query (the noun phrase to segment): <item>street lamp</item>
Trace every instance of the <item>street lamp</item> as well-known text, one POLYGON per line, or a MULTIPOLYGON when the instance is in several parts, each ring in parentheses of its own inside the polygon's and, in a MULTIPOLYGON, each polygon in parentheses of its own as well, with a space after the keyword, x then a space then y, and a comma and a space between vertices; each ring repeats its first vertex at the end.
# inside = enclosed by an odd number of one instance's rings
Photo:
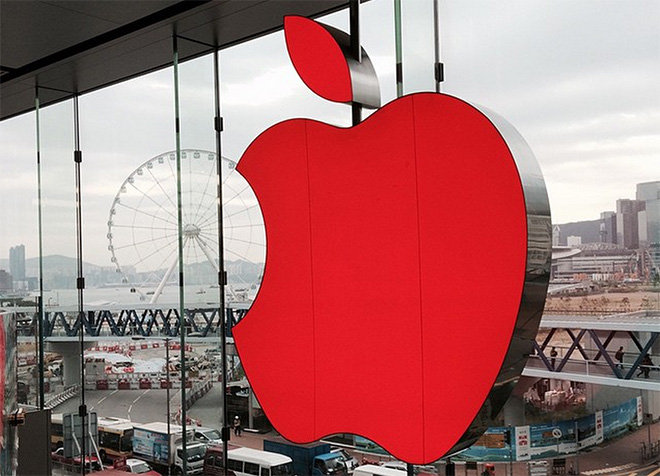
MULTIPOLYGON (((165 367, 166 375, 166 407, 167 417, 166 421, 167 427, 167 448, 168 458, 170 458, 171 452, 170 441, 171 443, 170 418, 170 379, 169 364, 170 360, 169 357, 170 337, 158 337, 157 340, 161 340, 165 342, 166 356, 166 363, 165 367)), ((145 340, 144 337, 133 336, 131 340, 145 340)), ((167 475, 171 476, 171 467, 168 463, 167 468, 167 475)))

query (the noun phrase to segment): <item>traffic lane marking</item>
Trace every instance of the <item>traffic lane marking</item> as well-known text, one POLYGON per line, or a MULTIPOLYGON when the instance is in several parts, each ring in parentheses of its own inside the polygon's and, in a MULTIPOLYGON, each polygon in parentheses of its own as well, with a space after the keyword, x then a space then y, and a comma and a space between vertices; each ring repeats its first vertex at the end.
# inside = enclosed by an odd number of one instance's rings
POLYGON ((129 407, 127 412, 128 414, 128 418, 130 421, 130 415, 134 404, 142 398, 146 393, 150 392, 151 389, 147 389, 135 399, 134 399, 132 403, 129 407))

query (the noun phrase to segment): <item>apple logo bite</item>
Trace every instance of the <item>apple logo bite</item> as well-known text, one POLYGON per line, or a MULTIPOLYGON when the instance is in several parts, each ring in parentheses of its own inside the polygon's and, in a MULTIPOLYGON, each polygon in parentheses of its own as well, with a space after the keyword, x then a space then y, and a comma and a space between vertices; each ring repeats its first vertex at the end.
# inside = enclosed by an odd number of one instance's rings
MULTIPOLYGON (((365 436, 405 462, 425 464, 470 445, 496 416, 520 376, 540 322, 549 276, 551 241, 550 213, 544 182, 531 151, 512 126, 491 112, 446 94, 420 93, 397 98, 354 127, 341 128, 308 119, 291 119, 272 126, 253 141, 237 166, 254 190, 264 216, 267 244, 266 264, 262 285, 253 306, 232 332, 251 387, 270 421, 285 438, 302 444, 337 432, 365 436)), ((373 69, 364 57, 361 65, 347 63, 340 41, 342 32, 300 17, 285 18, 286 46, 299 74, 311 89, 330 101, 375 103, 373 89, 366 92, 356 85, 358 68, 373 69)))

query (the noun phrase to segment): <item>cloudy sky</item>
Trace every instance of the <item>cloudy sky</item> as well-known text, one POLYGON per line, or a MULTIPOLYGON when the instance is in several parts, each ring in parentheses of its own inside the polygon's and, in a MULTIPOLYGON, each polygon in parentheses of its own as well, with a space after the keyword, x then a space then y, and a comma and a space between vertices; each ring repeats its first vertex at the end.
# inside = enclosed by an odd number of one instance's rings
MULTIPOLYGON (((660 1, 492 1, 440 0, 441 54, 446 70, 442 91, 485 106, 508 119, 523 134, 535 153, 546 179, 555 224, 597 218, 601 211, 614 210, 617 198, 634 198, 636 183, 660 179, 660 1)), ((175 148, 173 129, 173 73, 169 68, 80 98, 83 162, 84 245, 86 261, 107 266, 111 265, 106 234, 110 210, 123 182, 146 161, 175 148)), ((293 117, 308 117, 343 126, 349 126, 350 108, 319 99, 302 84, 289 62, 281 32, 226 50, 221 53, 222 105, 224 119, 223 154, 237 162, 248 144, 269 125, 293 117)), ((0 256, 7 256, 9 247, 24 242, 27 257, 38 255, 34 113, 0 122, 0 146, 4 154, 0 166, 0 184, 3 194, 0 256)), ((75 256, 72 139, 71 103, 64 103, 41 110, 45 253, 75 256)), ((210 57, 181 65, 182 148, 214 149, 212 77, 210 57)), ((404 81, 406 93, 433 89, 433 33, 431 0, 406 0, 403 12, 404 81)), ((384 104, 395 98, 392 0, 373 0, 362 7, 362 40, 378 72, 384 104)), ((345 29, 348 25, 348 12, 339 12, 321 21, 345 29)))

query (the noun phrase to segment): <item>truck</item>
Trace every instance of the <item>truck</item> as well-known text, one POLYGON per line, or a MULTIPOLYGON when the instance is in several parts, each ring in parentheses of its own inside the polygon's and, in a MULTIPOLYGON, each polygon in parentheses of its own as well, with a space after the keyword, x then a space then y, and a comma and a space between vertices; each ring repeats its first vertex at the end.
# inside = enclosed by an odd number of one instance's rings
MULTIPOLYGON (((135 424, 133 430, 133 455, 147 462, 156 469, 166 472, 168 468, 175 474, 183 474, 182 446, 183 438, 182 426, 171 424, 169 434, 166 422, 153 422, 145 424, 135 424)), ((199 442, 194 441, 194 430, 186 430, 186 451, 187 455, 186 474, 191 475, 202 474, 206 449, 206 445, 199 442)))
POLYGON ((315 476, 324 476, 328 475, 337 476, 347 476, 348 472, 341 453, 331 452, 330 444, 318 442, 300 445, 291 443, 280 437, 270 439, 263 440, 263 450, 278 453, 288 456, 293 460, 293 472, 295 475, 302 476, 310 475, 315 476))

